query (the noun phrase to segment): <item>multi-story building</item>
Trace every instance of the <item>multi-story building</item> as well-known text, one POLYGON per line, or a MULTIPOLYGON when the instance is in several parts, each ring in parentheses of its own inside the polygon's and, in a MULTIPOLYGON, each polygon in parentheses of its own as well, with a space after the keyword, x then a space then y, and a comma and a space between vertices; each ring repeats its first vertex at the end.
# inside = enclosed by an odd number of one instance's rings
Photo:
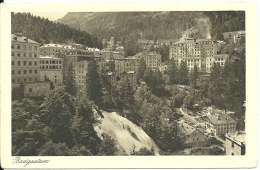
POLYGON ((21 34, 12 34, 11 37, 11 43, 12 69, 12 90, 16 91, 20 85, 20 83, 30 82, 34 82, 39 81, 40 76, 39 71, 40 73, 39 56, 39 43, 36 42, 26 37, 21 34))
POLYGON ((194 67, 194 65, 196 65, 198 69, 199 72, 210 73, 212 67, 214 62, 220 63, 223 67, 228 56, 226 55, 218 55, 218 50, 219 46, 218 43, 210 39, 199 39, 197 40, 193 38, 182 38, 180 42, 175 43, 170 46, 169 57, 174 59, 175 60, 175 64, 179 67, 182 61, 186 61, 188 70, 191 71, 194 67))
POLYGON ((205 126, 207 129, 211 129, 212 133, 213 131, 215 135, 225 135, 227 133, 235 133, 236 131, 236 121, 233 119, 227 114, 222 114, 218 115, 208 115, 204 117, 203 118, 205 125, 205 126))
POLYGON ((45 56, 42 56, 39 58, 40 62, 40 80, 43 81, 49 80, 53 83, 54 87, 61 86, 63 85, 63 59, 61 58, 45 56))
POLYGON ((137 71, 139 67, 139 63, 140 59, 136 57, 127 57, 129 58, 124 58, 117 60, 115 60, 115 72, 116 76, 117 76, 121 77, 120 76, 121 73, 126 72, 132 71, 137 72, 137 71))
POLYGON ((120 74, 120 77, 121 81, 126 81, 128 79, 133 90, 134 92, 137 88, 137 77, 136 72, 132 71, 125 72, 124 70, 124 72, 120 74))
POLYGON ((242 133, 240 134, 237 133, 232 135, 230 134, 226 134, 226 155, 245 155, 246 151, 246 147, 245 138, 246 134, 244 133, 242 133))
POLYGON ((245 37, 245 31, 241 30, 241 31, 225 32, 223 33, 224 39, 229 41, 231 43, 237 43, 238 41, 239 40, 243 37, 245 37))
POLYGON ((135 55, 136 58, 143 58, 145 60, 147 68, 148 67, 152 67, 150 68, 155 69, 161 66, 161 55, 155 52, 151 52, 144 50, 144 51, 135 55))

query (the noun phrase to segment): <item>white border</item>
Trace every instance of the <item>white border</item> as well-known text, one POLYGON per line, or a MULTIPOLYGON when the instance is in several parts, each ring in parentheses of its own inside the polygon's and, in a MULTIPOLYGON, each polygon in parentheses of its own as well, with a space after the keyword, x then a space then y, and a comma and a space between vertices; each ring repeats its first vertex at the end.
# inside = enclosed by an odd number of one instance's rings
POLYGON ((1 162, 3 168, 24 168, 22 164, 12 164, 13 158, 11 155, 11 76, 11 52, 10 47, 11 43, 10 39, 11 27, 10 23, 11 12, 61 12, 65 11, 72 12, 103 11, 192 11, 196 11, 231 10, 246 10, 246 54, 247 58, 246 65, 246 88, 247 108, 246 127, 247 131, 246 148, 246 156, 240 156, 170 156, 148 157, 131 157, 127 156, 103 157, 96 156, 92 157, 22 157, 23 159, 32 158, 39 158, 52 160, 47 164, 28 164, 25 168, 246 168, 255 167, 257 164, 257 110, 258 106, 257 97, 257 55, 258 45, 257 36, 258 32, 257 17, 257 3, 233 2, 229 3, 225 2, 219 3, 196 3, 192 2, 178 3, 138 3, 62 3, 51 3, 33 4, 29 3, 13 4, 3 4, 1 8, 1 94, 1 153, 2 157, 1 162))

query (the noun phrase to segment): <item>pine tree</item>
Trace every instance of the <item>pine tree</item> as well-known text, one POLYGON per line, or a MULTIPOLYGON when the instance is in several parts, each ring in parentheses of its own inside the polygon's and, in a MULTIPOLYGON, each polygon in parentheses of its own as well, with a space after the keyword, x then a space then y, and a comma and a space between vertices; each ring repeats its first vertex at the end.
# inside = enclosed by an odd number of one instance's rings
POLYGON ((137 71, 137 75, 138 79, 142 79, 141 78, 143 79, 145 71, 146 71, 146 63, 144 59, 145 58, 141 58, 139 62, 139 66, 137 71))
POLYGON ((174 59, 172 58, 171 60, 170 58, 169 65, 167 68, 167 75, 169 76, 170 80, 170 82, 171 84, 178 83, 178 68, 176 67, 174 59))
POLYGON ((188 81, 188 72, 187 65, 186 61, 181 61, 179 71, 178 69, 178 73, 179 83, 182 84, 187 85, 188 81))
POLYGON ((77 91, 75 83, 75 74, 74 69, 72 63, 70 63, 68 69, 66 74, 65 72, 65 82, 64 80, 65 87, 65 91, 74 96, 75 94, 76 96, 77 91))
POLYGON ((96 104, 100 104, 102 98, 102 94, 101 91, 102 87, 99 73, 97 61, 95 60, 91 60, 88 65, 88 70, 86 76, 86 89, 87 95, 89 99, 94 101, 96 104))
POLYGON ((199 75, 196 64, 195 64, 193 69, 190 73, 189 83, 191 87, 196 88, 197 88, 197 80, 199 77, 199 75))

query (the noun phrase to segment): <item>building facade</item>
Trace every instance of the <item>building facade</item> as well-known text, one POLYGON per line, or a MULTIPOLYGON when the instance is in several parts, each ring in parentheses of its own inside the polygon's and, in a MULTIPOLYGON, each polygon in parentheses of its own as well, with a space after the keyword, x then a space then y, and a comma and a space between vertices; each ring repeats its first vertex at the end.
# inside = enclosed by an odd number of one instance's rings
POLYGON ((39 81, 40 76, 39 71, 40 73, 39 58, 39 43, 36 42, 26 37, 21 34, 11 34, 11 50, 12 62, 11 66, 12 70, 12 92, 13 90, 17 90, 20 85, 20 83, 30 82, 34 82, 39 81))
POLYGON ((184 145, 189 146, 202 146, 207 144, 207 140, 206 135, 199 130, 192 126, 184 122, 181 124, 182 130, 183 133, 184 131, 185 138, 184 145))
POLYGON ((245 140, 245 134, 233 134, 235 135, 226 134, 226 155, 245 155, 246 151, 245 140))
POLYGON ((127 57, 129 58, 124 58, 117 60, 115 60, 115 75, 119 77, 121 73, 126 72, 132 71, 137 72, 137 71, 139 67, 139 63, 140 59, 135 57, 127 57))
POLYGON ((222 114, 220 115, 207 115, 204 119, 205 126, 207 129, 211 129, 212 132, 216 135, 225 135, 227 133, 235 133, 236 131, 236 121, 233 119, 227 114, 222 114))
POLYGON ((228 55, 218 55, 218 52, 219 46, 217 42, 210 39, 199 39, 197 40, 193 38, 183 38, 178 42, 171 45, 169 51, 169 58, 171 59, 173 58, 175 62, 176 66, 180 66, 181 61, 186 61, 188 70, 190 71, 193 70, 195 64, 197 67, 199 72, 210 73, 214 62, 220 63, 223 67, 225 62, 228 57, 228 55), (221 59, 223 60, 218 60, 221 59))
POLYGON ((142 56, 146 62, 146 66, 148 67, 152 67, 150 68, 155 69, 161 66, 161 55, 155 52, 144 52, 143 51, 142 56))
POLYGON ((45 56, 39 58, 40 62, 40 81, 44 81, 48 80, 51 81, 54 86, 55 87, 64 85, 63 84, 63 59, 61 58, 45 56))

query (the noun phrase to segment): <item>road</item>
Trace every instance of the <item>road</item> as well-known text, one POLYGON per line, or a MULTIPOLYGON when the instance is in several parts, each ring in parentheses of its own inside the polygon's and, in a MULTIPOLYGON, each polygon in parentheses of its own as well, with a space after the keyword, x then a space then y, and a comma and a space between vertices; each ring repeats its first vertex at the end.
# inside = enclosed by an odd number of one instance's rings
POLYGON ((180 109, 180 111, 184 116, 185 117, 186 117, 192 121, 193 123, 197 123, 199 122, 195 119, 196 118, 192 116, 183 111, 181 107, 180 109))

